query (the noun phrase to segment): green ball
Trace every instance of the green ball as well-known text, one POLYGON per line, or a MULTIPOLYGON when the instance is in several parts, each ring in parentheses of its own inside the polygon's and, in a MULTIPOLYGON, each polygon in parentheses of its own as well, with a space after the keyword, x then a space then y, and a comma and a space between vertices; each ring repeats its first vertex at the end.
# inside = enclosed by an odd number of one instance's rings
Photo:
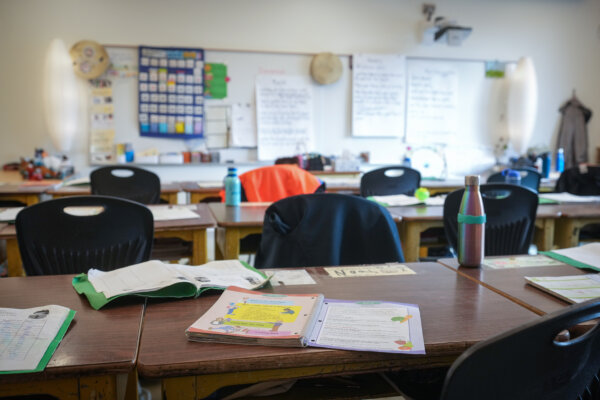
POLYGON ((423 201, 427 200, 430 196, 430 195, 429 191, 425 188, 421 187, 422 188, 418 188, 415 192, 415 196, 419 201, 423 201))

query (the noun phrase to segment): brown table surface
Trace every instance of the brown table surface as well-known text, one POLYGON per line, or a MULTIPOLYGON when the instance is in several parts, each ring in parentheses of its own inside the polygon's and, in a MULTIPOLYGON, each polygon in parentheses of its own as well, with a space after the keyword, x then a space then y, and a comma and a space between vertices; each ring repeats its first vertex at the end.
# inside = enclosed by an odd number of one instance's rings
POLYGON ((55 275, 51 276, 17 277, 0 279, 0 308, 28 308, 52 304, 64 306, 76 311, 75 317, 67 332, 44 371, 36 373, 0 375, 0 386, 7 383, 34 381, 90 375, 104 375, 130 372, 135 367, 139 337, 141 331, 143 312, 143 299, 134 298, 123 301, 118 305, 109 306, 101 311, 93 310, 84 296, 79 296, 73 288, 71 282, 74 275, 55 275))
POLYGON ((265 213, 270 204, 262 203, 243 203, 238 207, 227 206, 223 203, 208 203, 209 208, 216 221, 218 226, 225 227, 245 227, 249 226, 254 227, 262 227, 265 213))
MULTIPOLYGON (((76 185, 72 186, 62 186, 55 188, 51 188, 45 192, 48 194, 61 196, 70 195, 86 195, 91 194, 91 187, 88 185, 76 185)), ((182 183, 178 182, 171 182, 169 183, 161 183, 161 194, 176 193, 182 190, 182 183)))
MULTIPOLYGON (((443 219, 443 206, 400 206, 386 207, 392 216, 396 221, 411 220, 430 220, 435 221, 443 219)), ((538 218, 559 218, 563 209, 563 205, 550 205, 544 204, 538 206, 537 215, 538 218)))
POLYGON ((138 361, 138 371, 141 377, 156 378, 211 374, 237 373, 268 369, 278 369, 379 362, 378 368, 409 368, 416 365, 430 365, 441 362, 448 364, 468 347, 493 335, 537 318, 535 314, 524 308, 437 263, 406 264, 416 271, 416 275, 351 278, 331 278, 322 267, 307 268, 317 285, 280 286, 263 290, 268 292, 283 293, 323 293, 327 298, 396 301, 419 305, 427 354, 423 356, 410 356, 384 353, 347 351, 313 348, 289 348, 189 342, 183 332, 212 305, 219 294, 204 295, 199 298, 175 301, 149 301, 146 311, 138 361))
POLYGON ((21 183, 12 183, 4 184, 0 185, 0 195, 9 194, 40 194, 44 193, 50 189, 60 184, 60 181, 52 180, 47 181, 49 182, 39 181, 25 181, 21 183))
POLYGON ((461 275, 469 278, 527 308, 536 313, 541 315, 562 309, 570 303, 525 283, 524 276, 561 276, 593 273, 593 271, 583 270, 566 264, 558 265, 534 267, 499 269, 494 269, 484 265, 480 268, 471 268, 459 266, 457 258, 439 259, 438 262, 456 271, 461 275))

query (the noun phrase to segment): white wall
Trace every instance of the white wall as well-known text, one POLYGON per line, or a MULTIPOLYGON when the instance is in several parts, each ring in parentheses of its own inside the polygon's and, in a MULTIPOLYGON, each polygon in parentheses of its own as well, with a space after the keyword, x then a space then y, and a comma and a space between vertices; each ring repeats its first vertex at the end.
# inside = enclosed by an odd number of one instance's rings
MULTIPOLYGON (((56 37, 63 39, 69 46, 84 38, 106 44, 191 46, 195 47, 310 52, 330 51, 336 53, 402 53, 413 56, 515 60, 524 55, 531 55, 536 66, 539 90, 539 110, 531 146, 538 144, 554 147, 559 119, 558 109, 575 88, 580 100, 596 113, 589 124, 591 161, 595 159, 595 148, 600 145, 600 36, 600 2, 596 0, 449 0, 437 2, 436 14, 455 19, 461 24, 473 27, 473 32, 461 47, 419 45, 418 25, 422 20, 421 1, 407 0, 151 0, 128 1, 124 0, 0 0, 0 163, 6 163, 24 155, 31 155, 35 146, 53 150, 44 125, 41 96, 43 59, 50 40, 56 37)), ((392 139, 357 139, 341 133, 340 148, 380 150, 397 145, 392 139)), ((87 137, 76 142, 76 166, 85 171, 87 165, 87 137)), ((219 168, 213 178, 223 175, 219 168)))

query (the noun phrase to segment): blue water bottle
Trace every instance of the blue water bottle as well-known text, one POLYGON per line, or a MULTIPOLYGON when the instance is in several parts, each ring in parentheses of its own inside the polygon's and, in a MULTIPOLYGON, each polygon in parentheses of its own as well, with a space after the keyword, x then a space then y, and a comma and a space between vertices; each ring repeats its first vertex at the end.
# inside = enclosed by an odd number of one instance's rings
POLYGON ((505 177, 505 181, 507 184, 520 185, 521 183, 521 176, 519 171, 510 169, 505 169, 502 173, 505 177))
POLYGON ((542 177, 545 178, 549 178, 551 167, 551 156, 549 152, 542 154, 542 177))
POLYGON ((239 179, 237 175, 237 168, 233 167, 228 167, 228 173, 224 180, 225 194, 225 202, 226 206, 239 206, 241 201, 241 184, 239 179))
POLYGON ((556 171, 559 172, 563 172, 564 170, 564 152, 563 148, 559 148, 557 151, 556 160, 556 171))

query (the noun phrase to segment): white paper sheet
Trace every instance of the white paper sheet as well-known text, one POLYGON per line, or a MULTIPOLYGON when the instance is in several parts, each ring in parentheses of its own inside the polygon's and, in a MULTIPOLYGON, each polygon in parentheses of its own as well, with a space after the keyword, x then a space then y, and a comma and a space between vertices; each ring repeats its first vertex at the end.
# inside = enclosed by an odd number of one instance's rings
POLYGON ((313 127, 313 90, 308 77, 277 75, 259 75, 256 80, 257 127, 258 133, 258 160, 273 160, 282 156, 289 156, 303 152, 312 151, 314 146, 313 127))
POLYGON ((286 270, 282 269, 266 269, 262 271, 272 276, 270 282, 272 286, 284 286, 299 285, 316 284, 316 283, 307 271, 303 269, 286 270))
POLYGON ((257 145, 256 122, 255 111, 251 104, 246 104, 234 103, 231 107, 231 129, 229 141, 229 146, 234 147, 256 147, 257 145))
POLYGON ((25 207, 15 207, 13 208, 8 208, 2 211, 0 211, 0 222, 14 222, 16 218, 16 215, 25 207))
POLYGON ((571 194, 567 192, 560 193, 548 193, 540 194, 540 198, 556 201, 560 203, 585 203, 600 202, 600 196, 580 196, 571 194))
POLYGON ((398 54, 353 54, 352 132, 354 136, 402 136, 404 132, 405 98, 406 93, 405 78, 406 61, 405 56, 398 54))
POLYGON ((456 137, 458 130, 458 70, 449 63, 437 63, 433 64, 429 62, 414 62, 409 65, 407 80, 408 89, 407 100, 406 142, 411 143, 449 143, 449 138, 456 137))
POLYGON ((600 268, 600 243, 591 243, 585 245, 576 247, 554 250, 551 252, 561 255, 565 256, 585 264, 600 268))
POLYGON ((27 309, 20 309, 0 308, 0 371, 13 371, 32 370, 36 368, 49 346, 56 336, 69 313, 70 309, 57 305, 48 305, 27 309))
POLYGON ((153 215, 155 221, 177 220, 184 219, 190 219, 199 218, 199 215, 188 207, 184 206, 162 205, 152 205, 147 207, 149 207, 153 215))

